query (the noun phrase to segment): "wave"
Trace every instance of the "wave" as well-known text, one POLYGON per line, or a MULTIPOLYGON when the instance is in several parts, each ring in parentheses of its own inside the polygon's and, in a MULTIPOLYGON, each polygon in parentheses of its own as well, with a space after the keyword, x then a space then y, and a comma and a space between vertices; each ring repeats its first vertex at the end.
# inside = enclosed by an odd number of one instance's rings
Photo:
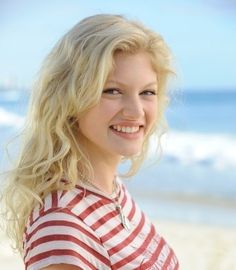
POLYGON ((3 127, 8 127, 19 128, 23 126, 24 121, 24 117, 18 115, 14 113, 8 111, 0 107, 0 128, 3 127))
MULTIPOLYGON (((164 157, 168 162, 179 162, 185 164, 198 164, 204 166, 210 166, 215 168, 221 170, 228 168, 236 168, 236 137, 231 135, 220 134, 212 133, 203 133, 180 131, 174 131, 169 132, 162 137, 162 145, 164 157)), ((8 111, 0 107, 0 129, 8 127, 17 129, 22 127, 24 123, 24 117, 14 113, 8 111)))
POLYGON ((212 134, 189 132, 176 131, 172 131, 167 134, 163 136, 162 146, 163 148, 164 156, 168 161, 173 162, 180 162, 186 164, 198 164, 204 166, 210 166, 216 169, 222 170, 228 168, 236 168, 236 137, 231 135, 219 134, 212 133, 212 134))

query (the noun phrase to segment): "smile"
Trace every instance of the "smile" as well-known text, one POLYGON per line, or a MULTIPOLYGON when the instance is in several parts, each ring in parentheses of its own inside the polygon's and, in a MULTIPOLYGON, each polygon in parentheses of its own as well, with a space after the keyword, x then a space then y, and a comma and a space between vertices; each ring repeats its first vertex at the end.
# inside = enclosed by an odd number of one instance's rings
POLYGON ((133 127, 126 126, 115 125, 111 126, 111 128, 119 132, 126 133, 135 133, 139 131, 140 127, 141 126, 131 126, 133 127))

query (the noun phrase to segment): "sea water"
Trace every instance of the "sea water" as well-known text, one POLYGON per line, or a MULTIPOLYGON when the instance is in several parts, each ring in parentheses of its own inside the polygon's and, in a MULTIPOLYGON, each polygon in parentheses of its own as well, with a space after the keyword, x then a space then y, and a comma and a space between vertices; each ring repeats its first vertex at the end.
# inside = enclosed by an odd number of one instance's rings
MULTIPOLYGON (((160 160, 156 159, 154 153, 150 153, 150 161, 146 162, 138 174, 130 180, 126 181, 128 188, 141 207, 151 218, 158 219, 162 218, 170 220, 207 223, 218 225, 236 226, 236 98, 236 91, 225 91, 183 91, 177 98, 173 96, 166 114, 169 125, 169 131, 162 139, 163 154, 160 160)), ((3 150, 9 140, 18 133, 23 125, 28 103, 28 95, 23 91, 1 91, 0 96, 0 170, 3 171, 9 166, 3 150)), ((12 155, 17 144, 8 147, 12 155)), ((125 163, 122 168, 127 168, 125 163)))

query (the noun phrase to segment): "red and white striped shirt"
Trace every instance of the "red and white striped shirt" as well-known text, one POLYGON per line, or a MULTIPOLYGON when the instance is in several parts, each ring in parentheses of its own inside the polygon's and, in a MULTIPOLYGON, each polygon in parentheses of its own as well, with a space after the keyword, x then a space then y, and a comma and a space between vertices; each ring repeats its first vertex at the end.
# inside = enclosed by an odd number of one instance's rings
POLYGON ((179 268, 177 259, 173 251, 168 245, 163 238, 157 234, 154 226, 138 207, 131 197, 124 185, 118 180, 119 195, 118 200, 124 214, 130 222, 130 230, 125 229, 122 225, 120 215, 116 208, 113 196, 107 196, 103 193, 89 186, 77 186, 73 189, 69 191, 61 191, 53 192, 45 198, 43 207, 34 209, 28 221, 25 232, 23 244, 24 248, 24 261, 27 270, 37 270, 52 264, 71 264, 77 266, 81 269, 92 270, 125 269, 126 270, 143 269, 175 270, 179 268))

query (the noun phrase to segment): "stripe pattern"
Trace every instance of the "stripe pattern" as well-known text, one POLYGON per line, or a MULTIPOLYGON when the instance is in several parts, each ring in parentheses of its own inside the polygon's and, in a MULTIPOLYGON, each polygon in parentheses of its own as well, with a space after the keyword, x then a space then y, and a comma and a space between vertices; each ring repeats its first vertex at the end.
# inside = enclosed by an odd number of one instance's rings
POLYGON ((52 264, 71 264, 79 267, 79 269, 92 270, 124 269, 159 270, 176 270, 180 268, 176 257, 173 251, 162 237, 157 234, 154 226, 139 208, 133 200, 124 185, 118 180, 119 193, 118 200, 131 226, 128 232, 121 223, 120 216, 115 207, 114 198, 106 196, 105 194, 100 193, 89 186, 76 186, 73 190, 67 191, 59 191, 52 193, 45 198, 43 208, 36 207, 29 218, 25 231, 23 243, 25 268, 27 270, 37 270, 52 264))

